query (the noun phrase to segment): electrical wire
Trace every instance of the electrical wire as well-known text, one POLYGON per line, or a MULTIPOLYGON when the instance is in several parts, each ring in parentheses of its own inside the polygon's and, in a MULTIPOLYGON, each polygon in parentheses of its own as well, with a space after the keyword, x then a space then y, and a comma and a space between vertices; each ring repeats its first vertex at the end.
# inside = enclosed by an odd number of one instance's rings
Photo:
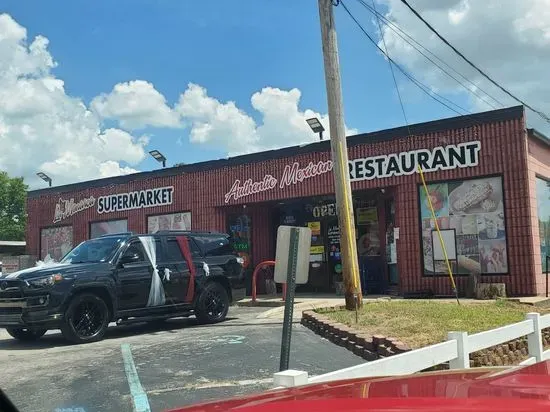
POLYGON ((401 2, 409 8, 413 14, 423 22, 435 35, 449 47, 459 56, 494 85, 510 97, 538 115, 550 124, 550 117, 543 112, 534 108, 530 105, 510 92, 493 79, 484 71, 477 66, 462 53, 458 50, 448 41, 429 23, 409 4, 407 0, 401 0, 401 2))
POLYGON ((431 55, 435 59, 452 71, 459 77, 470 84, 476 89, 483 93, 496 103, 501 107, 504 107, 504 104, 463 75, 416 40, 410 35, 393 22, 389 20, 383 15, 377 11, 375 6, 372 7, 363 0, 357 0, 358 2, 376 17, 378 21, 382 20, 386 26, 400 37, 404 41, 412 47, 425 58, 449 77, 455 81, 467 91, 472 94, 492 108, 495 109, 499 108, 459 80, 431 58, 425 54, 422 50, 431 55))
MULTIPOLYGON (((398 97, 400 105, 403 115, 406 126, 409 127, 409 125, 404 106, 401 95, 396 78, 392 63, 388 59, 388 63, 392 76, 393 80, 398 97)), ((386 55, 389 56, 389 54, 385 38, 379 18, 377 18, 377 22, 380 33, 383 43, 386 55)), ((372 0, 374 10, 376 10, 375 1, 376 0, 372 0)), ((409 134, 410 136, 410 130, 408 130, 409 134)))
POLYGON ((368 33, 358 20, 354 16, 342 0, 338 1, 350 17, 356 24, 363 33, 386 58, 407 78, 429 96, 450 110, 460 115, 471 114, 471 112, 441 95, 435 92, 411 75, 388 55, 368 33), (455 106, 458 110, 452 107, 455 106))

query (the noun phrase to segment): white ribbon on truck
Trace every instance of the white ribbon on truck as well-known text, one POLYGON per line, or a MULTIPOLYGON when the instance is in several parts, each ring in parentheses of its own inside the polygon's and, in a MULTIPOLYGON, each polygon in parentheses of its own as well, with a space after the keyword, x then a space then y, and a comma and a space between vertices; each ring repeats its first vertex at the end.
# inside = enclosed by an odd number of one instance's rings
POLYGON ((153 268, 153 273, 150 290, 147 306, 156 306, 165 304, 165 294, 162 282, 159 273, 157 266, 156 257, 156 249, 155 242, 153 238, 149 236, 140 236, 139 239, 143 246, 149 260, 153 268))

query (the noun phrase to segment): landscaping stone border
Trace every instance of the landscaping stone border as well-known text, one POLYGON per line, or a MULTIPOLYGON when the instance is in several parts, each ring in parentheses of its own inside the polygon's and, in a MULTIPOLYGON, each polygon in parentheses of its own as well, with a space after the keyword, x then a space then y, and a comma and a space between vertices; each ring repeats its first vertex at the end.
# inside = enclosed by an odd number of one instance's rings
POLYGON ((395 338, 378 335, 373 336, 367 335, 363 332, 332 320, 323 314, 309 310, 303 312, 301 323, 305 326, 321 336, 338 345, 346 348, 366 360, 370 361, 389 356, 410 351, 409 347, 395 338))
MULTIPOLYGON (((340 346, 344 347, 366 360, 370 361, 391 356, 413 350, 409 346, 395 338, 378 335, 373 336, 333 320, 323 313, 318 313, 313 310, 302 311, 301 324, 308 328, 317 334, 340 346)), ((527 358, 528 354, 527 341, 526 336, 518 339, 501 344, 470 354, 470 367, 516 365, 527 358)), ((550 328, 542 330, 542 339, 545 349, 550 348, 550 328)), ((448 369, 448 364, 440 364, 426 370, 427 371, 448 369)), ((344 306, 322 308, 325 311, 345 309, 344 306)))

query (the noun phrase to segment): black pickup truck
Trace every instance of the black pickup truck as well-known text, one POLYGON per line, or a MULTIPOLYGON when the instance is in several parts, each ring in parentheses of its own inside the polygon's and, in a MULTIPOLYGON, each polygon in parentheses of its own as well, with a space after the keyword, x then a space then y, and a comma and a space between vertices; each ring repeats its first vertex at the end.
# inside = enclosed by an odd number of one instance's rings
POLYGON ((61 329, 64 338, 76 343, 97 341, 103 338, 109 323, 153 322, 169 318, 195 316, 200 323, 214 323, 223 321, 236 294, 244 295, 244 273, 241 258, 232 250, 227 233, 165 231, 147 235, 136 235, 129 233, 108 235, 86 241, 78 245, 57 264, 40 266, 0 276, 0 326, 16 339, 31 340, 38 339, 51 329, 61 329))

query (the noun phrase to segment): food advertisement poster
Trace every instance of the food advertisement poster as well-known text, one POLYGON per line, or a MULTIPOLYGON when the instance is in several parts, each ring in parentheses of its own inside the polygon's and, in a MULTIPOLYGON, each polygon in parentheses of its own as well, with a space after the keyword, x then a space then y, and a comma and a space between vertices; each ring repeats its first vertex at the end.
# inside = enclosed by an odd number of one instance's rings
POLYGON ((177 213, 162 215, 148 216, 147 220, 148 226, 148 233, 154 233, 158 231, 167 230, 191 230, 191 212, 180 212, 182 213, 177 213))
POLYGON ((120 220, 116 220, 100 222, 94 222, 90 224, 90 238, 95 238, 104 235, 114 233, 122 233, 128 231, 127 222, 126 218, 120 220))
MULTIPOLYGON (((440 229, 455 229, 456 236, 457 259, 453 263, 453 272, 457 274, 469 274, 473 273, 488 274, 499 274, 508 272, 508 265, 504 216, 502 177, 487 177, 478 179, 433 184, 428 186, 428 194, 431 200, 440 229)), ((433 255, 433 244, 431 232, 435 227, 431 214, 428 200, 423 186, 419 186, 419 191, 424 271, 424 275, 446 274, 446 264, 443 260, 434 262, 433 255)))
POLYGON ((55 261, 59 261, 73 248, 73 230, 72 226, 63 226, 59 227, 47 228, 41 230, 41 248, 40 256, 43 261, 48 256, 55 261))
POLYGON ((307 227, 312 230, 311 231, 312 236, 319 236, 321 232, 321 223, 317 221, 315 222, 308 222, 307 227))

